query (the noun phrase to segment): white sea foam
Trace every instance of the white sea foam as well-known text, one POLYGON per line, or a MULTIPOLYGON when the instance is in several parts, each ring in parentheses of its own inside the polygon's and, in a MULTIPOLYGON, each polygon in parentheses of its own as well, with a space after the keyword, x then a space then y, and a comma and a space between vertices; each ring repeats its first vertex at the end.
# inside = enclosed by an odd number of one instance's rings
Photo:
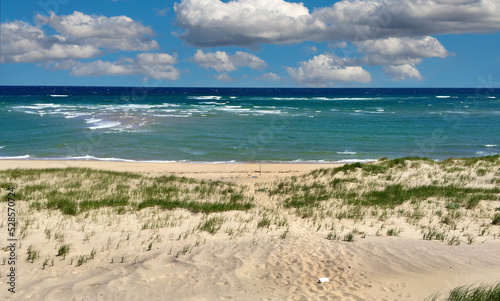
POLYGON ((285 113, 280 110, 255 110, 251 111, 253 115, 260 114, 283 114, 285 113))
POLYGON ((12 108, 17 109, 24 109, 37 110, 49 108, 59 108, 62 106, 60 105, 51 103, 47 104, 36 103, 36 104, 25 106, 15 106, 12 108))
POLYGON ((223 102, 200 102, 200 104, 213 105, 223 105, 227 103, 223 102))
POLYGON ((496 97, 494 96, 489 96, 486 98, 492 99, 496 99, 496 97))
POLYGON ((497 145, 495 144, 486 144, 485 147, 497 147, 497 145))
POLYGON ((320 97, 316 97, 312 99, 319 100, 356 100, 377 100, 382 99, 379 97, 375 97, 371 98, 367 97, 338 97, 334 98, 320 97))
POLYGON ((78 117, 92 115, 89 113, 85 113, 81 112, 83 113, 73 112, 61 112, 61 113, 66 116, 63 118, 70 119, 78 117))
POLYGON ((135 162, 137 161, 133 160, 118 158, 110 157, 112 158, 104 158, 96 157, 92 155, 86 155, 84 156, 68 157, 62 158, 65 160, 90 160, 105 161, 109 161, 128 162, 135 162))
POLYGON ((308 98, 292 97, 281 98, 277 97, 274 97, 271 99, 276 100, 308 100, 308 98))
POLYGON ((476 154, 476 155, 481 156, 493 156, 499 154, 495 152, 478 151, 477 151, 476 154))
POLYGON ((12 156, 0 157, 0 159, 8 160, 11 159, 27 159, 31 157, 30 155, 25 155, 23 156, 12 156))
POLYGON ((469 112, 461 111, 445 111, 445 113, 452 114, 470 114, 469 112))
POLYGON ((354 155, 358 152, 348 151, 343 151, 341 152, 337 152, 337 154, 354 155))
POLYGON ((435 98, 442 99, 450 98, 452 96, 435 96, 435 98))
POLYGON ((201 100, 219 100, 223 97, 221 96, 189 96, 188 99, 201 100))
POLYGON ((361 163, 374 162, 379 160, 377 159, 343 159, 335 162, 344 163, 361 163))
POLYGON ((4 148, 6 146, 0 146, 0 149, 4 148))
POLYGON ((89 119, 85 119, 86 123, 95 123, 100 122, 103 120, 101 119, 91 118, 89 119))
POLYGON ((100 121, 94 126, 89 127, 89 129, 93 130, 98 129, 110 128, 115 127, 122 124, 118 121, 100 121))
POLYGON ((60 94, 62 95, 54 94, 49 96, 52 97, 68 97, 68 95, 64 95, 60 94))
POLYGON ((248 112, 252 109, 248 108, 243 108, 239 107, 239 108, 234 107, 234 108, 229 107, 225 106, 227 107, 216 108, 216 110, 220 111, 235 112, 248 112))

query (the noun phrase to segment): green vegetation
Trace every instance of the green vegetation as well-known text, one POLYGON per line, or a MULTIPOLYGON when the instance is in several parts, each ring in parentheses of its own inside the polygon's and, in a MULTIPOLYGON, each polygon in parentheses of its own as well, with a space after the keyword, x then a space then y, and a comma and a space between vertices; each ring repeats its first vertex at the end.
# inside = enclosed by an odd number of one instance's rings
POLYGON ((494 218, 493 216, 492 224, 495 225, 500 225, 500 213, 495 213, 494 218))
MULTIPOLYGON (((448 297, 441 300, 448 301, 487 301, 500 300, 500 282, 490 286, 482 285, 477 287, 469 286, 461 286, 453 289, 450 293, 448 297)), ((434 301, 438 300, 438 294, 426 300, 434 301)))
POLYGON ((481 286, 474 288, 470 287, 459 287, 452 290, 448 299, 451 301, 483 301, 500 300, 500 282, 495 285, 489 286, 481 286))
MULTIPOLYGON (((295 213, 304 218, 311 218, 320 215, 324 215, 324 211, 333 206, 349 205, 352 207, 336 212, 335 217, 340 218, 362 218, 364 213, 360 206, 375 206, 383 209, 394 208, 408 202, 418 207, 421 202, 433 200, 444 201, 448 210, 460 209, 473 210, 483 201, 500 200, 500 187, 480 188, 468 185, 479 176, 492 175, 500 164, 500 155, 491 157, 463 159, 452 159, 440 162, 424 158, 416 158, 410 157, 391 160, 383 159, 378 162, 365 164, 361 163, 347 164, 339 167, 318 169, 299 177, 286 179, 275 182, 268 191, 269 197, 279 196, 285 208, 295 209, 295 213)), ((451 225, 454 220, 450 217, 446 217, 442 222, 451 225)), ((494 183, 497 179, 490 180, 486 183, 494 183)))
POLYGON ((397 228, 391 228, 387 230, 387 236, 399 236, 399 235, 402 231, 401 229, 397 228))
POLYGON ((59 248, 57 256, 61 256, 65 258, 67 254, 68 254, 70 250, 70 246, 67 244, 62 245, 60 248, 59 248))
MULTIPOLYGON (((149 177, 132 173, 95 170, 86 168, 67 168, 63 169, 15 169, 0 171, 0 185, 8 187, 13 185, 18 188, 16 192, 16 200, 29 202, 31 208, 36 210, 51 209, 56 209, 67 215, 75 215, 104 207, 112 207, 117 208, 117 214, 125 214, 129 208, 139 210, 148 207, 157 206, 166 210, 185 209, 195 213, 200 212, 208 213, 235 210, 248 210, 254 207, 253 200, 245 196, 243 189, 234 184, 217 181, 202 181, 175 176, 149 177)), ((7 202, 7 194, 3 194, 2 200, 7 202)))
POLYGON ((27 261, 31 261, 31 263, 35 262, 33 261, 39 258, 39 251, 35 249, 32 245, 30 245, 27 250, 27 261))
POLYGON ((224 218, 222 217, 213 217, 208 219, 204 222, 200 224, 198 228, 202 231, 206 231, 210 233, 210 234, 214 234, 218 232, 222 226, 224 222, 224 218))

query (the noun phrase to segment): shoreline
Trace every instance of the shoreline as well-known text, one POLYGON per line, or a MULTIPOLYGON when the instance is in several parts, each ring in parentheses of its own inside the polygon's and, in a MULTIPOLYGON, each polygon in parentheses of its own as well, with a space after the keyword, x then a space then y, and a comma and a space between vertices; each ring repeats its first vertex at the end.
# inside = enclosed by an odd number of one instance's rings
POLYGON ((206 179, 232 181, 237 182, 269 181, 278 178, 306 173, 319 168, 332 168, 344 165, 344 163, 208 163, 174 162, 176 163, 142 162, 129 162, 86 160, 1 160, 0 170, 20 168, 25 169, 64 168, 70 167, 79 168, 88 168, 121 172, 131 172, 154 176, 159 176, 169 174, 173 174, 200 179, 206 179))

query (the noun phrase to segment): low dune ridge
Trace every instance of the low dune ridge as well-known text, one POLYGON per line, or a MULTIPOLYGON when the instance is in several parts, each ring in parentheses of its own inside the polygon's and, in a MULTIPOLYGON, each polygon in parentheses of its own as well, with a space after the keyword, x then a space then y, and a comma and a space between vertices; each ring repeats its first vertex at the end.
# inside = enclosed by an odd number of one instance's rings
MULTIPOLYGON (((442 162, 416 158, 385 160, 368 164, 154 164, 117 162, 63 161, 54 166, 52 161, 2 161, 0 176, 1 188, 16 187, 17 239, 16 294, 7 292, 8 252, 4 249, 4 265, 0 266, 2 285, 0 297, 5 300, 375 300, 423 300, 436 294, 442 299, 455 287, 465 285, 492 284, 500 280, 500 226, 497 221, 500 209, 500 158, 452 159, 442 162), (329 282, 318 283, 319 277, 329 277, 329 282)), ((7 221, 4 217, 0 223, 0 238, 3 249, 7 241, 7 221)), ((7 212, 6 190, 0 203, 0 212, 7 212)))

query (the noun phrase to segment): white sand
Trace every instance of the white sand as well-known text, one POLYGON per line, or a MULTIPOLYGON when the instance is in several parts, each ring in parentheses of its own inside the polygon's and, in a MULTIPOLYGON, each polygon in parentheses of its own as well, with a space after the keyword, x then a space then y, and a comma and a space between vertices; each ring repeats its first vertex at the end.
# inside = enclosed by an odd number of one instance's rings
MULTIPOLYGON (((495 239, 500 232, 499 226, 491 226, 487 235, 478 238, 470 245, 464 241, 458 246, 451 246, 444 242, 423 240, 419 230, 397 218, 378 223, 374 221, 356 222, 334 219, 334 228, 345 234, 350 228, 366 232, 366 237, 356 236, 354 242, 331 240, 325 238, 330 231, 324 223, 320 229, 310 220, 300 218, 280 208, 275 209, 274 215, 286 217, 288 225, 281 227, 275 224, 269 228, 257 228, 256 223, 264 215, 256 209, 246 213, 233 212, 217 213, 210 216, 224 216, 225 222, 215 235, 195 230, 204 218, 203 214, 193 214, 183 210, 167 211, 150 208, 118 215, 108 207, 86 215, 64 216, 58 211, 34 211, 31 216, 23 216, 21 223, 31 220, 18 253, 17 294, 7 293, 6 278, 8 265, 0 265, 1 278, 0 299, 5 300, 348 300, 422 300, 438 292, 445 293, 457 286, 483 283, 492 284, 500 279, 500 239, 495 239), (26 261, 26 250, 31 244, 40 252, 40 258, 33 263, 26 261), (67 258, 56 257, 58 247, 68 243, 71 247, 67 258), (397 226, 404 230, 399 237, 385 236, 387 228, 397 226), (89 255, 95 249, 95 257, 77 267, 79 257, 89 255), (329 282, 318 284, 318 277, 329 277, 329 282), (385 225, 382 236, 376 236, 381 224, 385 225), (47 239, 46 229, 51 231, 51 237, 47 239), (48 260, 48 265, 42 269, 44 259, 48 260), (280 238, 288 230, 286 238, 280 238), (154 228, 155 222, 162 226, 154 228)), ((258 164, 190 164, 118 163, 87 161, 0 161, 0 168, 32 168, 76 166, 138 172, 154 175, 173 173, 196 178, 229 180, 251 186, 256 182, 265 182, 281 177, 300 174, 324 166, 311 164, 262 164, 262 175, 258 164)), ((0 222, 0 243, 5 246, 7 233, 6 222, 0 222)), ((18 202, 19 217, 28 211, 26 202, 18 202)), ((0 203, 1 221, 5 221, 6 203, 0 203)), ((255 201, 263 204, 273 201, 262 198, 255 201)))

